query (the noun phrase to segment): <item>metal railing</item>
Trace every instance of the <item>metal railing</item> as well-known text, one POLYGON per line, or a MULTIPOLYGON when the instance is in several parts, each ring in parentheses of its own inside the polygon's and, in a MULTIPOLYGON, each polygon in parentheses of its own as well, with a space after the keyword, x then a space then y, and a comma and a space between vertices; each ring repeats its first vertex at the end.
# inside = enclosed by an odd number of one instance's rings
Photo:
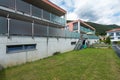
POLYGON ((65 21, 65 19, 55 15, 51 13, 39 8, 35 6, 25 2, 21 0, 0 0, 0 6, 2 6, 7 8, 12 9, 16 11, 18 11, 24 14, 26 14, 40 18, 44 19, 49 21, 60 25, 65 26, 66 19, 65 21))
POLYGON ((80 34, 75 32, 71 32, 67 30, 62 29, 53 27, 52 26, 48 26, 36 23, 35 22, 33 23, 23 21, 14 19, 9 19, 8 21, 8 19, 4 17, 0 17, 0 34, 4 35, 6 34, 10 34, 7 36, 15 36, 13 35, 18 36, 27 36, 36 37, 34 36, 42 37, 40 36, 45 37, 49 37, 64 38, 75 38, 79 39, 80 38, 80 34))
POLYGON ((91 30, 91 29, 83 27, 84 26, 80 26, 80 30, 87 33, 88 32, 95 32, 91 30))

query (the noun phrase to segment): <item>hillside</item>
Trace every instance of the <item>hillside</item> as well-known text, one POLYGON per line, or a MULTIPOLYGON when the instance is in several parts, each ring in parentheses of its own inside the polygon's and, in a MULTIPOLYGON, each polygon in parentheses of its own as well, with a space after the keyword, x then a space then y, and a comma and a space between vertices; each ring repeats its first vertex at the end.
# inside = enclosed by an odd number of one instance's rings
POLYGON ((112 25, 107 25, 99 24, 91 22, 85 22, 88 24, 92 26, 96 29, 96 34, 103 35, 107 34, 106 33, 106 31, 107 31, 114 28, 120 28, 120 26, 114 24, 112 25))
MULTIPOLYGON (((96 29, 96 34, 99 35, 105 35, 106 34, 106 30, 107 31, 114 28, 120 28, 120 26, 114 24, 112 25, 105 25, 91 22, 85 22, 88 24, 92 26, 96 29)), ((71 22, 71 20, 66 21, 69 22, 71 22)))

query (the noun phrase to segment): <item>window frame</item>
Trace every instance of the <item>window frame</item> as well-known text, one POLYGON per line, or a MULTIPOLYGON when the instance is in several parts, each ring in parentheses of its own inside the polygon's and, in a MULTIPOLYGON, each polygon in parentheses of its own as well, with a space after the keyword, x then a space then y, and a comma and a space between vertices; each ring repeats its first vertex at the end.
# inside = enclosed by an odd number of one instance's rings
POLYGON ((7 54, 16 53, 22 52, 31 51, 38 50, 36 48, 37 44, 20 44, 16 45, 6 45, 6 52, 7 54), (29 48, 25 48, 26 46, 29 47, 29 48), (32 48, 30 50, 30 47, 32 48), (34 47, 32 47, 30 46, 32 46, 34 47), (20 48, 21 46, 21 50, 20 48), (18 48, 18 46, 19 46, 19 47, 18 48), (10 48, 11 48, 11 49, 10 50, 10 48))

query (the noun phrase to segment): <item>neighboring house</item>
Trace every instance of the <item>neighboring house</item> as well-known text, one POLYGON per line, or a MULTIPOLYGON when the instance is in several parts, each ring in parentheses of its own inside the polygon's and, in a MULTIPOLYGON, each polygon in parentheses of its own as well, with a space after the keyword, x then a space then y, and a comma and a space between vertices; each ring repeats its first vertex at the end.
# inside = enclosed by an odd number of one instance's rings
POLYGON ((116 41, 120 41, 120 28, 117 28, 107 31, 107 36, 110 36, 110 38, 112 42, 116 41))
POLYGON ((74 20, 76 21, 69 22, 67 25, 68 29, 71 31, 78 33, 80 33, 81 38, 80 39, 82 40, 87 39, 88 40, 90 45, 99 41, 99 39, 95 34, 95 30, 96 32, 95 28, 94 28, 86 23, 80 20, 74 20))
POLYGON ((6 67, 20 64, 33 61, 44 58, 50 56, 51 56, 56 52, 64 52, 69 51, 74 49, 75 45, 75 43, 79 40, 80 36, 80 34, 79 33, 71 32, 67 30, 64 29, 66 24, 66 18, 65 20, 66 11, 58 6, 54 4, 48 0, 0 0, 0 65, 3 65, 1 66, 6 67))

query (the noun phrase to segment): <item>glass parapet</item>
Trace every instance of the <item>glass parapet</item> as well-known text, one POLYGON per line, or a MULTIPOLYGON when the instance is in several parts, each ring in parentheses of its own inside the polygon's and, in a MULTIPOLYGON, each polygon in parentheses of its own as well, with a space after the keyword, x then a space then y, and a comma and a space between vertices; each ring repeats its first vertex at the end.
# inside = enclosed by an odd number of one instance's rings
POLYGON ((0 0, 0 6, 3 6, 11 9, 15 9, 15 0, 0 0))
POLYGON ((65 25, 65 21, 67 21, 63 18, 61 18, 53 14, 51 14, 51 21, 55 23, 60 24, 64 26, 65 25))
POLYGON ((43 11, 43 19, 49 20, 50 22, 50 13, 44 10, 43 11))
POLYGON ((82 26, 80 28, 81 31, 86 33, 90 32, 94 33, 96 32, 88 28, 86 28, 82 26))
MULTIPOLYGON (((30 4, 27 3, 21 0, 16 0, 16 10, 22 12, 23 13, 30 14, 30 4)), ((8 2, 9 2, 9 1, 8 0, 8 2)))
POLYGON ((21 0, 16 0, 16 2, 15 4, 15 0, 0 0, 0 6, 7 7, 7 8, 15 10, 23 13, 24 14, 25 13, 30 15, 33 14, 31 15, 39 18, 42 18, 50 21, 60 25, 65 26, 66 21, 65 18, 61 18, 60 16, 57 16, 51 13, 39 8, 35 6, 21 0), (31 5, 31 7, 29 6, 31 5))
POLYGON ((10 25, 9 29, 10 31, 10 35, 18 35, 31 36, 32 34, 32 23, 18 20, 12 19, 10 21, 10 25))
POLYGON ((72 32, 71 32, 68 30, 65 31, 65 36, 68 38, 78 38, 79 40, 80 36, 80 33, 72 32))
POLYGON ((34 27, 34 36, 47 36, 47 29, 48 27, 40 24, 36 24, 35 22, 34 27))
POLYGON ((32 7, 32 16, 36 16, 37 17, 42 18, 42 10, 40 8, 33 6, 32 7))
POLYGON ((78 38, 76 39, 80 38, 80 34, 75 32, 71 32, 68 30, 57 28, 50 26, 48 26, 40 24, 34 23, 32 26, 32 23, 24 21, 13 19, 8 20, 10 21, 8 25, 8 21, 7 18, 3 17, 0 17, 0 36, 1 34, 4 35, 8 33, 9 33, 11 37, 11 35, 22 36, 38 36, 42 37, 40 36, 44 37, 48 36, 49 37, 56 37, 61 38, 59 37, 68 38, 78 38), (9 30, 8 32, 8 28, 9 26, 9 30))
POLYGON ((7 32, 7 19, 3 17, 0 17, 0 34, 6 34, 7 32))

